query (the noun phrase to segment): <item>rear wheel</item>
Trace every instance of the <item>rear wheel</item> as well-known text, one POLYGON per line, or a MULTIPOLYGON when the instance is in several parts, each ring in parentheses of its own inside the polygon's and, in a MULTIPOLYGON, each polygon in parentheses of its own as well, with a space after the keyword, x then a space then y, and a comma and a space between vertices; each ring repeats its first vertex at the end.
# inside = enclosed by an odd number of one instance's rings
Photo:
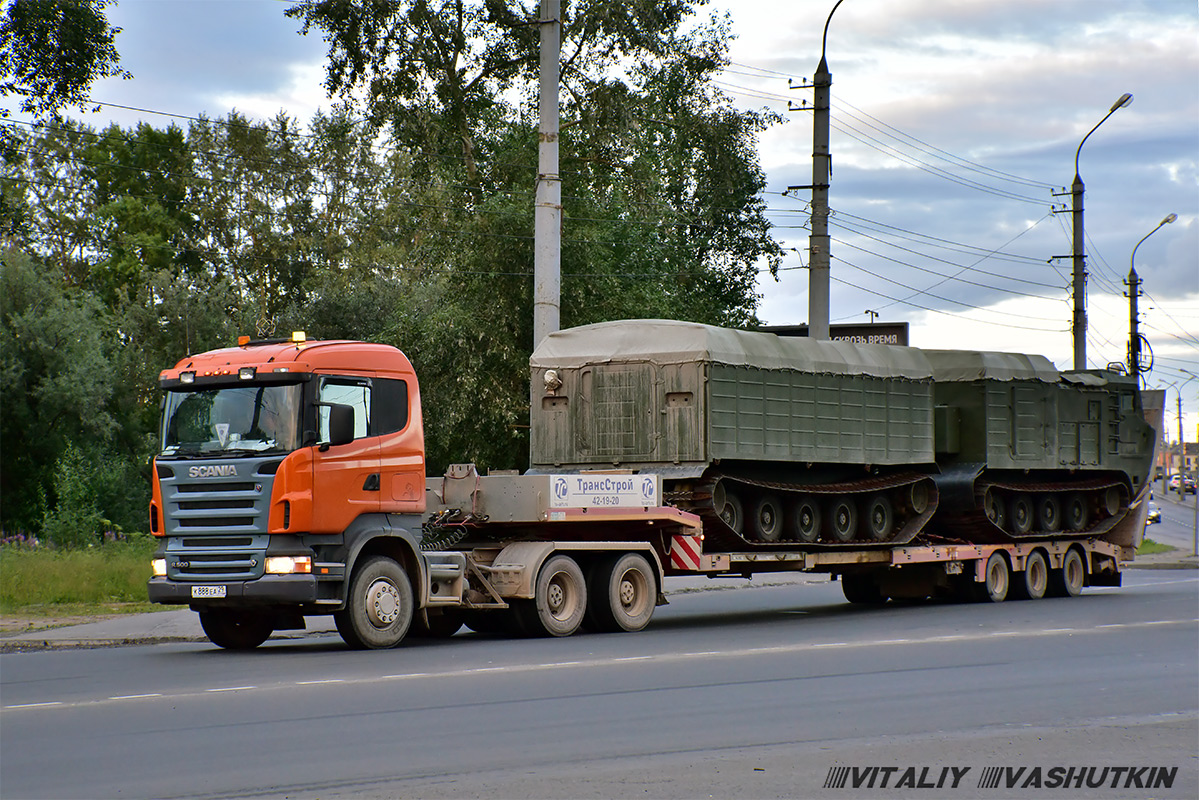
POLYGON ((403 640, 412 622, 414 607, 411 585, 407 575, 395 560, 381 556, 375 556, 367 559, 355 572, 350 587, 346 608, 333 614, 338 632, 349 646, 358 649, 388 649, 396 646, 403 640))
POLYGON ((656 605, 657 589, 654 573, 648 561, 640 554, 628 553, 602 563, 594 570, 589 588, 588 611, 590 626, 598 631, 609 632, 641 630, 648 625, 656 605))
POLYGON ((782 506, 778 498, 772 495, 767 495, 760 498, 755 504, 753 522, 754 532, 759 540, 767 542, 777 542, 781 537, 783 522, 782 506))
POLYGON ((216 608, 198 612, 201 625, 205 633, 212 643, 222 648, 234 650, 251 650, 263 644, 273 631, 273 626, 267 615, 246 611, 216 608))
POLYGON ((1048 592, 1051 596, 1063 597, 1080 595, 1085 582, 1086 571, 1082 557, 1077 550, 1071 549, 1064 555, 1062 568, 1054 570, 1050 573, 1048 592))
POLYGON ((857 512, 853 502, 847 499, 835 499, 830 502, 825 524, 828 538, 842 543, 851 541, 857 528, 857 512))
POLYGON ((803 497, 796 501, 793 506, 790 528, 792 536, 800 541, 808 543, 814 542, 818 538, 821 527, 821 517, 819 505, 815 500, 809 497, 803 497))
POLYGON ((585 581, 581 570, 576 562, 567 555, 555 555, 545 562, 538 575, 534 599, 514 604, 519 618, 528 634, 534 636, 569 636, 578 630, 583 620, 587 604, 587 593, 585 581))
POLYGON ((1010 571, 1007 561, 1001 553, 997 551, 991 554, 987 561, 985 568, 985 580, 977 586, 980 600, 987 602, 1001 602, 1006 599, 1010 586, 1010 571))
POLYGON ((1046 594, 1049 577, 1049 571, 1047 561, 1041 552, 1037 551, 1030 554, 1025 560, 1025 568, 1012 583, 1013 596, 1019 599, 1040 599, 1046 594))

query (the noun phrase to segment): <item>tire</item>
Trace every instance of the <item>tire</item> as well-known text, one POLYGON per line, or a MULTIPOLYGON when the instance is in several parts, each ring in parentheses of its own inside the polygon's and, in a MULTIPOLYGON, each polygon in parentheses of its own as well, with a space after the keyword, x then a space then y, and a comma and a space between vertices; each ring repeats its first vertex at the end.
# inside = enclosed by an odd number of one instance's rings
POLYGON ((1047 591, 1049 580, 1049 570, 1047 561, 1041 551, 1034 551, 1025 560, 1025 569, 1015 577, 1011 588, 1013 598, 1027 600, 1034 600, 1043 598, 1047 591))
POLYGON ((908 494, 908 500, 910 511, 915 515, 921 515, 927 510, 930 499, 929 484, 927 479, 921 479, 912 485, 908 494))
POLYGON ((810 497, 802 497, 793 504, 791 516, 789 520, 789 531, 792 537, 802 542, 808 543, 815 542, 819 536, 821 528, 821 518, 820 507, 817 501, 810 497))
POLYGON ((1071 549, 1064 555, 1062 568, 1051 571, 1048 588, 1048 595, 1056 597, 1073 597, 1080 595, 1085 584, 1086 574, 1085 564, 1077 549, 1071 549))
POLYGON ((408 635, 421 638, 439 639, 452 637, 463 627, 463 616, 459 610, 451 608, 434 611, 426 609, 414 614, 412 624, 408 635))
POLYGON ((221 648, 233 650, 251 650, 256 648, 268 639, 273 632, 273 625, 266 615, 249 611, 215 608, 198 612, 202 628, 211 642, 221 648))
POLYGON ((1008 518, 1006 506, 1003 500, 993 488, 986 491, 984 503, 986 516, 993 524, 1002 530, 1007 531, 1007 526, 1008 518))
POLYGON ((1010 501, 1008 514, 1011 532, 1018 535, 1029 533, 1032 529, 1034 521, 1034 508, 1031 497, 1026 494, 1017 494, 1010 501))
POLYGON ((861 521, 862 533, 864 537, 877 542, 885 541, 890 537, 894 524, 894 514, 891 500, 884 494, 878 493, 869 497, 864 505, 861 521))
POLYGON ((565 555, 556 555, 547 560, 538 573, 534 599, 514 604, 519 618, 528 635, 563 637, 575 633, 582 623, 587 607, 587 590, 582 571, 573 559, 565 555))
POLYGON ((653 569, 644 557, 635 553, 627 553, 601 562, 592 573, 588 589, 588 622, 591 629, 600 632, 632 632, 641 630, 648 625, 657 603, 657 586, 653 569))
POLYGON ((338 632, 349 646, 356 649, 388 649, 397 646, 407 634, 414 615, 413 595, 409 578, 400 565, 390 558, 375 556, 369 558, 356 569, 350 585, 346 608, 333 614, 338 632))
POLYGON ((881 593, 877 580, 869 574, 844 573, 840 578, 843 593, 847 601, 854 604, 879 605, 884 604, 887 598, 881 593))
POLYGON ((1051 533, 1059 531, 1062 526, 1063 519, 1061 503, 1057 496, 1049 494, 1039 497, 1036 503, 1036 514, 1038 529, 1040 531, 1051 533))
POLYGON ((733 493, 725 492, 724 501, 720 509, 719 516, 729 528, 739 535, 743 533, 744 529, 744 514, 742 505, 740 499, 733 493))
POLYGON ((783 527, 783 519, 782 506, 778 498, 772 495, 767 495, 760 498, 754 505, 753 530, 758 539, 765 542, 776 542, 781 538, 783 527))
POLYGON ((842 498, 830 501, 825 519, 825 530, 827 538, 837 542, 845 543, 852 540, 857 530, 857 513, 855 505, 851 500, 842 498))
POLYGON ((997 551, 991 554, 987 561, 985 569, 985 580, 980 584, 976 584, 979 601, 1000 603, 1007 598, 1011 584, 1011 573, 1007 561, 1001 552, 997 551))
POLYGON ((1089 519, 1089 506, 1085 495, 1079 491, 1067 496, 1064 508, 1064 517, 1063 522, 1067 530, 1075 532, 1082 531, 1088 527, 1089 519))

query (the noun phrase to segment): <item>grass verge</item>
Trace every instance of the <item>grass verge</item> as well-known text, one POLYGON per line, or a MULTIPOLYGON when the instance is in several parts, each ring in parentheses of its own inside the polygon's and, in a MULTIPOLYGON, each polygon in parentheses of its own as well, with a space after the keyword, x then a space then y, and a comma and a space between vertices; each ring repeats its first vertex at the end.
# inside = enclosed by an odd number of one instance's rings
POLYGON ((129 613, 148 610, 146 583, 150 577, 150 560, 155 544, 148 536, 141 536, 122 542, 112 542, 99 546, 75 550, 61 550, 15 546, 0 547, 0 614, 56 615, 67 613, 129 613))
POLYGON ((1136 551, 1136 555, 1148 555, 1160 553, 1168 552, 1176 548, 1148 539, 1144 539, 1136 551))

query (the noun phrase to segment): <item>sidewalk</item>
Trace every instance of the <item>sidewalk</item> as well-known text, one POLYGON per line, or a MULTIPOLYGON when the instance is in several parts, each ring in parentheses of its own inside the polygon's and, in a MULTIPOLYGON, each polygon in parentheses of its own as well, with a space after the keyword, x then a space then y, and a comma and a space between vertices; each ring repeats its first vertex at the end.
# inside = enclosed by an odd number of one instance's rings
MULTIPOLYGON (((184 606, 163 611, 114 617, 84 624, 0 634, 0 652, 19 652, 48 649, 113 647, 178 642, 207 642, 196 613, 184 606)), ((775 573, 755 576, 752 581, 736 578, 711 579, 699 577, 669 578, 665 588, 667 597, 688 593, 805 583, 825 583, 828 579, 824 575, 804 573, 775 573)), ((1182 550, 1141 557, 1124 567, 1138 569, 1199 569, 1199 559, 1182 550)), ((300 639, 337 636, 331 615, 306 618, 307 629, 300 631, 281 631, 274 634, 273 639, 300 639)))

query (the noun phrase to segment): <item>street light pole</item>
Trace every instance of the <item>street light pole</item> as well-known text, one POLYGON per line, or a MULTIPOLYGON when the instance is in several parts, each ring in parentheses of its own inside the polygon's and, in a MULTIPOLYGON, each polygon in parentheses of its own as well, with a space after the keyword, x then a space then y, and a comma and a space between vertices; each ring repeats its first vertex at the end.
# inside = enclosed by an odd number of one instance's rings
POLYGON ((830 270, 831 262, 828 226, 829 209, 828 201, 831 172, 830 141, 830 120, 831 78, 826 59, 827 33, 832 16, 844 0, 838 0, 827 18, 823 36, 821 58, 813 79, 814 89, 813 104, 813 159, 809 272, 809 338, 816 340, 828 340, 830 336, 830 270))
POLYGON ((1075 370, 1086 370, 1086 334, 1087 324, 1085 306, 1085 290, 1086 282, 1083 207, 1083 198, 1085 187, 1079 173, 1079 158, 1082 146, 1092 133, 1118 109, 1131 103, 1133 96, 1129 93, 1124 93, 1113 105, 1109 111, 1084 137, 1077 148, 1075 160, 1076 173, 1072 184, 1073 260, 1072 288, 1074 301, 1073 324, 1073 357, 1075 370))
MULTIPOLYGON (((1178 498, 1181 503, 1184 498, 1184 482, 1185 448, 1182 407, 1182 391, 1186 384, 1198 376, 1184 369, 1180 371, 1189 377, 1177 387, 1177 403, 1179 442, 1178 477, 1178 498)), ((1199 493, 1197 493, 1197 503, 1199 503, 1199 493)))
POLYGON ((1141 371, 1140 362, 1140 352, 1141 338, 1138 328, 1139 321, 1137 307, 1140 292, 1139 288, 1140 280, 1135 269, 1135 254, 1140 245, 1154 233, 1165 225, 1174 222, 1177 218, 1176 213, 1170 213, 1152 230, 1148 233, 1134 246, 1130 259, 1130 269, 1128 278, 1130 311, 1129 369, 1139 388, 1141 371))

